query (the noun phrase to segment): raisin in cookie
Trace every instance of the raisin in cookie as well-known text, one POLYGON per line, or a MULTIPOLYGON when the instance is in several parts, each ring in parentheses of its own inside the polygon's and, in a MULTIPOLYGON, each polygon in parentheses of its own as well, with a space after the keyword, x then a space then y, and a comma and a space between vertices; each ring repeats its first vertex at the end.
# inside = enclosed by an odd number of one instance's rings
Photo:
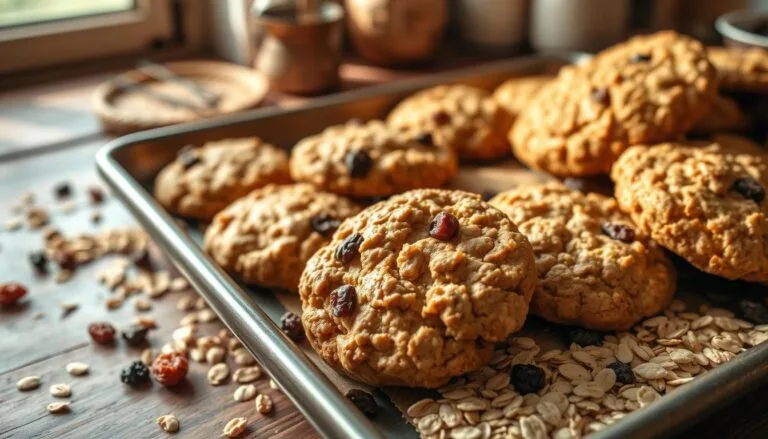
POLYGON ((637 230, 629 217, 620 211, 615 200, 598 194, 584 194, 572 191, 558 182, 526 186, 498 194, 489 203, 508 215, 532 244, 536 260, 539 281, 531 302, 531 311, 552 322, 608 331, 620 331, 630 329, 637 321, 661 312, 669 303, 675 291, 675 271, 662 250, 646 236, 637 230))
POLYGON ((434 388, 446 383, 450 378, 478 368, 490 360, 494 345, 522 327, 536 280, 535 263, 530 244, 506 215, 481 200, 480 196, 460 191, 436 190, 414 190, 369 207, 356 216, 343 222, 330 243, 311 258, 302 276, 300 290, 303 308, 303 324, 313 348, 332 366, 357 380, 373 385, 402 385, 434 388))
POLYGON ((436 144, 456 150, 461 159, 492 159, 509 155, 510 150, 506 135, 512 123, 512 117, 492 99, 489 93, 481 89, 464 85, 441 85, 417 93, 400 102, 389 114, 387 120, 391 125, 401 127, 412 127, 429 133, 436 144))
POLYGON ((698 144, 693 145, 665 143, 649 147, 640 146, 629 149, 615 164, 611 176, 615 183, 616 197, 622 210, 630 214, 640 230, 649 234, 657 242, 680 256, 701 270, 730 279, 741 279, 768 283, 768 206, 764 191, 768 184, 768 163, 765 155, 735 153, 729 145, 713 145, 703 148, 698 144))
POLYGON ((553 82, 546 85, 523 111, 511 130, 510 138, 516 157, 529 166, 560 176, 583 176, 608 173, 613 163, 627 147, 637 144, 659 142, 676 138, 685 133, 709 108, 716 95, 715 71, 707 59, 704 47, 693 39, 671 32, 662 32, 648 36, 636 37, 606 50, 584 65, 564 68, 553 82))
POLYGON ((545 85, 553 80, 555 76, 545 75, 540 75, 536 76, 517 77, 509 79, 497 87, 493 93, 493 99, 501 106, 514 118, 526 107, 533 98, 545 85))
POLYGON ((281 184, 290 182, 287 153, 254 137, 248 138, 222 140, 208 143, 199 148, 186 147, 179 151, 177 159, 162 170, 155 181, 154 192, 159 202, 171 212, 180 215, 208 221, 218 212, 235 200, 245 195, 254 189, 270 184, 281 184))
POLYGON ((321 192, 306 184, 276 186, 272 185, 255 190, 232 204, 215 216, 205 235, 204 248, 218 264, 247 283, 293 291, 297 290, 300 276, 306 262, 317 250, 327 243, 342 220, 358 212, 358 207, 349 201, 334 194, 321 192))
POLYGON ((760 48, 735 48, 709 47, 708 52, 710 60, 717 70, 720 87, 727 90, 751 92, 768 92, 768 51, 760 48))
POLYGON ((293 150, 290 162, 291 174, 295 180, 309 183, 323 190, 354 197, 367 197, 386 196, 416 188, 441 186, 456 175, 458 171, 457 159, 454 151, 434 145, 429 134, 408 133, 403 130, 395 130, 380 121, 371 121, 364 124, 354 122, 328 128, 319 134, 300 141, 293 150))

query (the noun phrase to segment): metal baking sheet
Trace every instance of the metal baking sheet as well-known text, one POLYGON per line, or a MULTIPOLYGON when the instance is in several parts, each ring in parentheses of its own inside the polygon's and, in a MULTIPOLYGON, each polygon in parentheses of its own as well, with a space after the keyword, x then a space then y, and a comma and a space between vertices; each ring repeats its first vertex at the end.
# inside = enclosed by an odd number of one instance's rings
MULTIPOLYGON (((285 337, 274 323, 285 309, 272 293, 262 291, 254 294, 224 273, 200 248, 200 234, 184 230, 153 198, 151 192, 152 183, 159 170, 175 158, 177 150, 183 146, 226 138, 256 135, 271 143, 289 148, 299 139, 319 132, 328 126, 345 122, 351 118, 367 119, 381 118, 401 99, 421 89, 444 83, 462 83, 491 89, 509 77, 553 72, 566 63, 577 62, 581 54, 525 57, 348 92, 317 99, 298 109, 263 108, 240 114, 146 131, 119 138, 101 149, 96 158, 98 170, 119 197, 234 333, 270 373, 297 407, 323 436, 330 438, 418 437, 416 431, 405 423, 400 414, 383 393, 377 392, 377 400, 385 409, 372 423, 347 401, 311 361, 285 337)), ((768 376, 768 343, 754 348, 670 394, 647 408, 634 412, 619 422, 590 436, 598 438, 653 438, 669 436, 765 381, 768 376)), ((503 189, 503 182, 510 172, 518 173, 519 179, 543 179, 542 175, 526 171, 513 162, 464 168, 452 187, 471 189, 503 189)))

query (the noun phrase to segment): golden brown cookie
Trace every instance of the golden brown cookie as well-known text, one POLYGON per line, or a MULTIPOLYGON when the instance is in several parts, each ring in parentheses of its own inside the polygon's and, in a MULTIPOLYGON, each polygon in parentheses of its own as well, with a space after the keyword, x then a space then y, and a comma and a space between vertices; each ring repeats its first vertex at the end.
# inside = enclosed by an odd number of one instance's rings
POLYGON ((461 159, 491 159, 506 156, 510 153, 506 135, 512 123, 512 117, 495 102, 489 93, 481 89, 464 85, 441 85, 417 93, 400 102, 390 113, 387 118, 388 123, 394 126, 404 127, 429 133, 433 137, 435 144, 456 150, 461 159))
POLYGON ((342 220, 358 212, 359 208, 348 200, 333 194, 321 192, 306 184, 276 186, 272 185, 256 190, 233 203, 217 215, 205 233, 204 248, 218 264, 228 271, 235 274, 247 283, 286 290, 295 292, 305 263, 317 250, 330 241, 331 236, 342 220))
POLYGON ((529 166, 560 176, 583 176, 608 173, 614 161, 630 145, 659 142, 680 137, 707 111, 716 94, 715 72, 708 60, 703 46, 693 39, 671 32, 660 32, 652 35, 636 37, 606 50, 584 65, 562 68, 557 78, 541 90, 521 114, 511 131, 510 138, 516 157, 529 166))
POLYGON ((749 122, 747 116, 735 100, 721 95, 718 95, 708 111, 702 118, 697 121, 691 129, 691 133, 696 134, 709 134, 725 132, 740 132, 746 130, 749 126, 749 122))
POLYGON ((751 92, 768 92, 768 51, 760 48, 735 48, 711 47, 707 49, 710 60, 717 70, 720 87, 727 90, 751 92))
POLYGON ((449 379, 482 366, 491 358, 494 345, 522 327, 536 280, 535 264, 531 246, 506 215, 481 200, 480 196, 461 191, 435 190, 413 190, 374 205, 342 223, 330 244, 319 251, 308 262, 300 283, 304 327, 311 345, 328 364, 359 381, 374 385, 402 385, 434 388, 445 384, 449 379))
POLYGON ((199 148, 186 147, 179 151, 177 159, 165 167, 157 176, 154 186, 154 193, 159 202, 171 212, 180 215, 208 221, 218 212, 235 200, 255 189, 270 184, 282 184, 291 182, 288 167, 288 156, 285 151, 264 142, 257 137, 212 141, 199 148))
POLYGON ((414 188, 441 187, 458 173, 457 157, 453 151, 434 145, 431 135, 392 129, 380 121, 371 121, 364 124, 353 122, 328 128, 321 133, 304 139, 295 146, 290 159, 291 176, 298 181, 309 183, 323 190, 353 197, 366 197, 387 196, 414 188))
POLYGON ((526 186, 498 194, 489 203, 508 215, 533 245, 539 280, 531 302, 531 311, 552 322, 606 331, 625 331, 642 319, 659 313, 668 305, 675 292, 675 271, 662 249, 636 228, 629 217, 620 211, 615 200, 598 194, 584 194, 572 191, 558 182, 526 186))
POLYGON ((765 189, 768 185, 768 164, 766 156, 731 152, 733 147, 726 145, 713 145, 703 148, 699 144, 665 143, 649 147, 636 146, 628 150, 615 164, 611 176, 615 183, 616 197, 622 210, 630 214, 640 230, 649 234, 657 242, 680 256, 701 270, 727 278, 761 282, 768 282, 768 206, 765 199, 765 189))
POLYGON ((506 109, 513 118, 517 116, 529 103, 538 92, 548 83, 552 81, 555 77, 551 75, 538 75, 534 76, 517 77, 509 79, 497 87, 493 93, 493 99, 501 106, 506 109))

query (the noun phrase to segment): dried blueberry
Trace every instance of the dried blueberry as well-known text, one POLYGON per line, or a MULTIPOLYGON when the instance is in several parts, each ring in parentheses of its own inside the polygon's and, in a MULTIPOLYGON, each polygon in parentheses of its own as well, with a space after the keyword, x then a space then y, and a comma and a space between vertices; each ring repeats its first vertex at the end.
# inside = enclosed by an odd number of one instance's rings
POLYGON ((47 273, 48 269, 48 260, 44 252, 32 252, 29 256, 29 260, 31 264, 34 268, 36 273, 43 274, 47 273))
POLYGON ((423 133, 419 135, 414 139, 417 143, 427 146, 432 146, 434 145, 433 136, 429 133, 423 133))
POLYGON ((347 316, 353 313, 355 310, 357 302, 356 289, 352 286, 348 285, 344 285, 334 290, 330 295, 330 299, 332 308, 332 314, 336 317, 340 317, 347 316))
POLYGON ((540 367, 529 364, 516 364, 511 369, 510 374, 511 382, 518 391, 523 395, 536 392, 542 389, 545 384, 545 373, 540 367))
POLYGON ((764 324, 768 324, 768 307, 762 303, 749 300, 741 300, 739 303, 739 307, 742 315, 745 319, 755 324, 761 325, 764 324))
POLYGON ((66 182, 63 182, 56 185, 54 189, 55 195, 57 199, 65 199, 70 197, 72 192, 70 184, 66 182))
POLYGON ((455 237, 459 230, 459 221, 455 216, 447 212, 443 211, 433 217, 429 224, 429 235, 437 239, 444 241, 449 241, 455 237))
POLYGON ((372 168, 373 162, 371 158, 367 152, 362 150, 349 151, 345 156, 345 161, 350 177, 355 178, 364 178, 372 168))
POLYGON ((650 54, 635 54, 631 56, 630 61, 630 62, 634 63, 649 62, 652 58, 650 54))
POLYGON ((611 100, 609 92, 607 88, 593 88, 591 94, 592 99, 596 102, 602 105, 607 106, 609 105, 611 100))
POLYGON ((577 344, 583 347, 592 345, 597 346, 601 345, 603 341, 603 334, 599 332, 578 328, 571 328, 567 330, 568 342, 577 344))
POLYGON ((616 378, 617 383, 623 384, 623 385, 635 383, 636 379, 634 373, 630 364, 619 361, 615 361, 607 365, 615 372, 616 378))
POLYGON ((120 380, 124 383, 133 387, 137 387, 150 381, 150 370, 142 361, 133 361, 130 366, 121 371, 120 380))
POLYGON ((148 328, 137 325, 132 325, 127 329, 122 331, 121 335, 128 345, 134 347, 141 347, 146 345, 147 341, 148 328))
POLYGON ((346 393, 346 397, 359 409, 368 417, 374 417, 378 411, 378 407, 373 396, 369 393, 359 389, 351 389, 346 393))
POLYGON ((302 322, 299 316, 291 312, 287 312, 281 316, 281 328, 284 333, 291 339, 295 341, 301 341, 305 336, 302 322))
POLYGON ((439 111, 433 114, 433 122, 439 126, 445 125, 449 123, 451 119, 450 115, 446 112, 442 110, 439 111))
POLYGON ((335 255, 336 259, 345 264, 351 262, 359 253, 359 248, 363 241, 363 237, 359 234, 353 234, 344 239, 344 241, 336 248, 335 255))
POLYGON ((324 237, 329 237, 335 232, 339 225, 340 221, 327 214, 322 214, 318 215, 313 215, 310 219, 310 223, 312 230, 313 230, 324 237))
POLYGON ((178 150, 177 157, 180 162, 185 170, 189 169, 196 165, 200 163, 201 161, 193 145, 188 145, 178 150))
POLYGON ((634 230, 630 227, 626 225, 617 223, 604 223, 602 226, 602 232, 606 235, 613 239, 626 243, 632 243, 635 239, 635 234, 634 230))
POLYGON ((493 190, 484 190, 481 194, 481 196, 484 201, 488 201, 490 200, 497 195, 498 192, 493 190))
POLYGON ((758 203, 760 203, 765 197, 765 190, 759 182, 754 179, 749 177, 746 177, 735 180, 732 185, 732 189, 737 192, 745 198, 750 199, 758 203))

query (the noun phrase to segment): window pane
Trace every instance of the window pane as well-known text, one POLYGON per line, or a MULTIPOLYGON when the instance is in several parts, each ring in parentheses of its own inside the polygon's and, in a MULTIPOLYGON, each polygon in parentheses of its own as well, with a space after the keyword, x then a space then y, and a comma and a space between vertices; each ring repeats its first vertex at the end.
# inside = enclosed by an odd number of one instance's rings
POLYGON ((75 18, 79 17, 130 10, 135 7, 135 0, 0 0, 0 28, 75 18))

